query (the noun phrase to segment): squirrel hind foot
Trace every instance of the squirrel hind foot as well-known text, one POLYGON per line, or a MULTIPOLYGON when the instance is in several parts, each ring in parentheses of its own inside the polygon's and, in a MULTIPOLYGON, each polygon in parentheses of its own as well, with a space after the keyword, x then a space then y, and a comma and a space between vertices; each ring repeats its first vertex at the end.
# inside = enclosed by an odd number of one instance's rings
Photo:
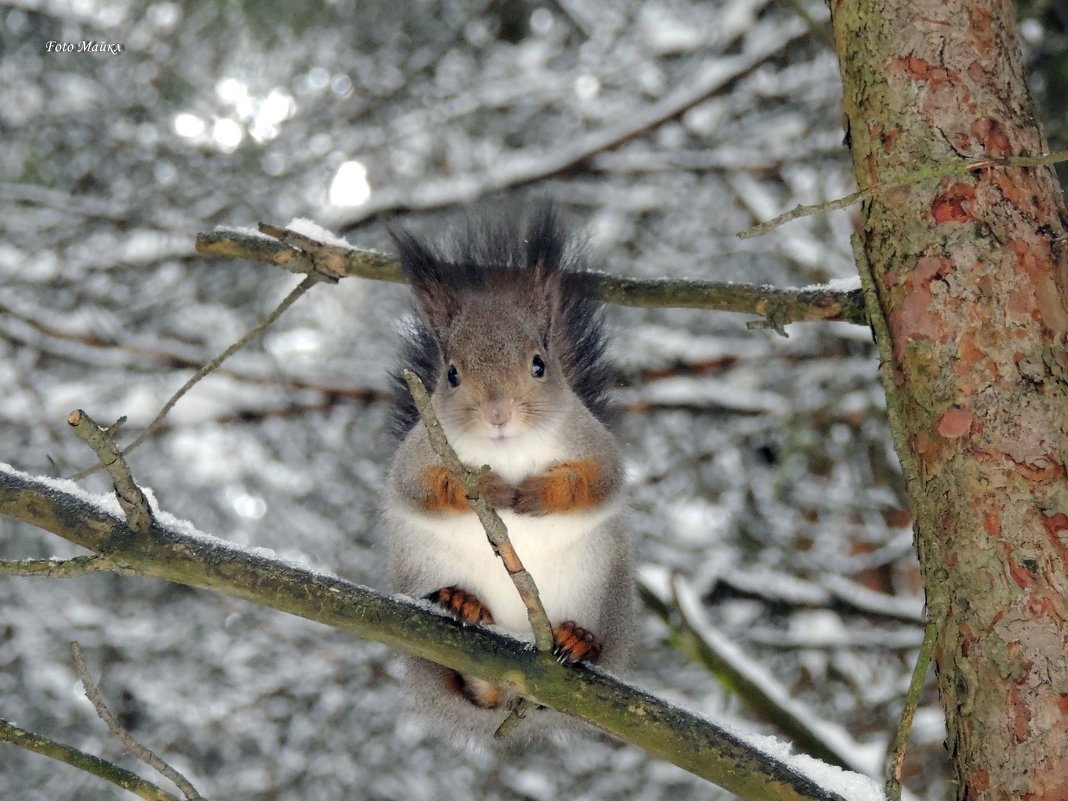
POLYGON ((566 664, 572 664, 582 661, 596 662, 602 650, 602 644, 598 637, 591 632, 579 626, 573 621, 568 620, 562 623, 553 630, 555 644, 553 648, 553 653, 560 662, 566 664))
POLYGON ((494 622, 493 616, 489 609, 472 593, 456 586, 448 586, 427 594, 424 598, 439 606, 462 624, 480 624, 489 625, 494 622))

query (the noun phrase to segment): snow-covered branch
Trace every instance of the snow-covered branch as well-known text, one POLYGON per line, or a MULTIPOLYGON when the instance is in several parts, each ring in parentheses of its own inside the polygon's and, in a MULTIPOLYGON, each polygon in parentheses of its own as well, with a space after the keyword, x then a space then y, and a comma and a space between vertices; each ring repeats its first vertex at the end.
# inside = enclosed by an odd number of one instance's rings
POLYGON ((138 535, 131 531, 112 499, 90 495, 71 482, 35 477, 0 464, 0 514, 38 526, 144 576, 152 576, 254 602, 393 646, 511 688, 536 702, 573 714, 723 787, 745 799, 756 801, 819 799, 842 801, 842 796, 710 722, 585 665, 565 667, 523 643, 482 627, 463 627, 419 601, 382 595, 368 588, 276 558, 268 552, 247 550, 196 530, 192 525, 155 509, 151 527, 138 535))

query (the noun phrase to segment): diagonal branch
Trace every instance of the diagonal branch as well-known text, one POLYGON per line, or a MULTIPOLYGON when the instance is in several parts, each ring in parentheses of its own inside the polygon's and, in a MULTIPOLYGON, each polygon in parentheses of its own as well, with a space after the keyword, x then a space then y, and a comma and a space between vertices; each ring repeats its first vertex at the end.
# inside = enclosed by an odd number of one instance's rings
POLYGON ((1068 161, 1068 151, 1059 151, 1032 157, 1017 156, 993 158, 986 157, 975 161, 962 161, 934 166, 926 164, 900 177, 877 186, 868 186, 848 195, 821 203, 809 205, 801 204, 773 218, 738 233, 739 239, 747 239, 763 235, 775 228, 795 219, 848 207, 878 194, 885 196, 888 192, 930 179, 962 175, 991 168, 1031 167, 1068 161))
POLYGON ((161 511, 145 533, 133 537, 126 523, 67 482, 43 480, 0 465, 0 513, 30 523, 95 552, 108 552, 111 558, 142 575, 165 579, 253 602, 372 639, 503 686, 534 701, 570 713, 718 785, 748 801, 843 801, 842 797, 704 719, 625 684, 587 665, 563 667, 548 653, 539 653, 525 644, 482 627, 462 628, 416 602, 383 595, 358 585, 251 553, 214 537, 191 533, 161 511))
POLYGON ((470 501, 473 510, 484 527, 488 540, 510 576, 526 609, 538 651, 549 651, 553 645, 552 627, 542 603, 538 589, 531 575, 524 567, 510 540, 506 527, 497 512, 489 503, 478 485, 487 468, 468 470, 459 458, 448 440, 433 408, 429 394, 419 378, 411 371, 405 370, 404 375, 423 423, 427 430, 431 446, 449 472, 462 486, 470 501))
POLYGON ((206 801, 189 780, 155 753, 139 742, 121 725, 108 707, 100 691, 88 670, 81 647, 77 642, 71 642, 70 649, 76 671, 82 683, 85 694, 99 716, 111 731, 126 747, 132 754, 170 780, 181 790, 187 801, 206 801))
POLYGON ((67 764, 112 783, 148 801, 179 801, 175 796, 129 771, 93 755, 65 745, 42 735, 25 730, 7 721, 0 719, 0 742, 5 742, 48 757, 67 764))
MULTIPOLYGON (((285 297, 260 323, 199 369, 168 399, 152 421, 134 440, 121 450, 120 455, 127 455, 141 444, 156 431, 175 404, 197 383, 235 353, 257 337, 315 284, 322 280, 321 276, 310 274, 285 297)), ((84 478, 104 465, 100 463, 73 476, 75 480, 84 478)))
MULTIPOLYGON (((505 525, 480 488, 480 480, 489 468, 488 464, 477 470, 468 470, 462 462, 449 442, 433 408, 432 401, 425 387, 415 373, 405 369, 403 374, 428 435, 431 446, 441 459, 446 468, 461 485, 467 494, 472 508, 482 524, 495 553, 501 560, 526 608, 536 647, 539 651, 548 651, 554 646, 554 636, 551 623, 543 606, 536 583, 521 561, 512 544, 505 525)), ((526 699, 521 698, 495 733, 495 738, 502 739, 509 734, 526 714, 531 703, 526 699)))

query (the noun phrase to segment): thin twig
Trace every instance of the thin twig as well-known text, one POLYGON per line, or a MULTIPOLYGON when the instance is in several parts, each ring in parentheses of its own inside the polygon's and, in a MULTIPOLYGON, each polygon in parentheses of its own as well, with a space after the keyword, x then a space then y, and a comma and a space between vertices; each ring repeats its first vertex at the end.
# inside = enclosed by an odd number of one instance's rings
POLYGON ((73 578, 99 572, 111 572, 124 575, 133 575, 134 571, 117 564, 100 555, 85 555, 67 559, 35 559, 0 562, 0 574, 12 576, 27 576, 57 578, 73 578))
MULTIPOLYGON (((924 679, 947 613, 948 601, 944 587, 938 583, 925 585, 927 621, 921 646, 906 695, 906 702, 899 725, 888 750, 886 792, 893 801, 899 801, 901 794, 900 771, 924 679)), ((887 418, 896 442, 902 442, 906 416, 900 392, 894 377, 897 367, 894 361, 892 335, 879 293, 877 281, 859 236, 853 234, 851 241, 881 362, 880 377, 887 400, 887 418)), ((909 497, 921 497, 923 482, 915 454, 909 448, 897 447, 898 455, 909 492, 909 497)), ((921 516, 914 516, 916 527, 925 525, 921 516)))
POLYGON ((506 738, 510 735, 526 716, 528 712, 536 706, 526 698, 519 698, 516 704, 509 714, 496 730, 493 735, 494 739, 498 740, 502 740, 506 738))
POLYGON ((509 538, 506 527, 494 508, 489 504, 479 485, 482 476, 489 470, 488 465, 471 471, 462 463, 449 443, 433 409, 429 394, 418 377, 411 371, 405 370, 404 375, 422 420, 427 429, 431 446, 441 459, 446 469, 462 486, 496 553, 501 559, 525 606, 534 635, 536 647, 540 650, 550 650, 554 643, 552 628, 532 576, 524 567, 509 538))
MULTIPOLYGON (((482 493, 479 483, 482 477, 490 468, 485 466, 475 470, 468 470, 459 459, 447 438, 433 408, 429 394, 418 377, 411 371, 405 370, 404 375, 422 420, 427 429, 431 446, 441 459, 445 467, 462 486, 496 553, 500 557, 526 608, 537 648, 546 652, 554 646, 552 626, 544 609, 537 586, 529 572, 525 569, 509 538, 506 526, 482 493)), ((494 733, 495 739, 503 739, 519 724, 533 704, 521 697, 510 713, 494 733)))
POLYGON ((108 781, 148 801, 180 801, 177 797, 131 772, 98 757, 60 743, 42 735, 27 731, 5 720, 0 719, 0 740, 59 761, 108 781))
POLYGON ((86 696, 94 707, 98 715, 105 723, 111 731, 126 747, 132 754, 170 780, 179 788, 188 801, 206 801, 185 777, 160 757, 136 740, 124 729, 111 712, 91 676, 85 663, 83 651, 77 642, 71 642, 70 648, 75 668, 83 685, 86 696))
POLYGON ((847 196, 822 203, 809 205, 799 205, 785 213, 738 233, 739 238, 744 239, 760 236, 785 223, 795 219, 847 207, 877 194, 881 194, 930 179, 960 175, 983 169, 998 167, 1029 167, 1054 164, 1068 160, 1068 151, 1058 151, 1048 154, 1031 157, 1019 156, 1000 158, 986 157, 972 162, 954 162, 934 167, 926 167, 875 187, 866 187, 847 196))
POLYGON ((743 239, 752 238, 763 235, 787 222, 803 217, 836 210, 850 206, 864 199, 873 193, 870 189, 864 189, 843 197, 821 203, 806 205, 801 203, 790 210, 771 219, 737 233, 738 238, 743 239))
MULTIPOLYGON (((197 370, 167 401, 156 416, 142 432, 120 452, 126 456, 153 434, 176 403, 198 382, 205 376, 214 370, 227 359, 258 336, 275 321, 298 299, 322 279, 315 275, 309 275, 281 301, 276 308, 261 320, 259 324, 231 345, 227 349, 197 370)), ((73 480, 79 480, 101 469, 102 465, 98 464, 73 476, 73 480)))
POLYGON ((928 669, 933 656, 936 642, 942 626, 943 616, 930 618, 925 628, 924 635, 906 694, 905 705, 896 731, 888 747, 885 790, 890 801, 900 801, 902 793, 901 772, 914 717, 918 708, 928 669))
POLYGON ((77 435, 89 445, 111 477, 116 495, 131 530, 136 533, 144 532, 151 524, 153 519, 152 512, 146 496, 134 480, 128 465, 116 445, 110 429, 101 428, 84 410, 79 409, 70 413, 67 419, 68 424, 73 427, 77 435))

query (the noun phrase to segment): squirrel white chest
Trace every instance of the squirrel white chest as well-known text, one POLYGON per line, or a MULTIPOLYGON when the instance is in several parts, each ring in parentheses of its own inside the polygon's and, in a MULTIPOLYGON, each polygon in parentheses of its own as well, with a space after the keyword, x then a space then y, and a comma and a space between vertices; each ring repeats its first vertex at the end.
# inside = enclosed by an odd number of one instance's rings
MULTIPOLYGON (((457 586, 475 593, 492 612, 496 624, 524 637, 530 630, 526 610, 510 577, 489 542, 484 529, 474 512, 428 513, 408 507, 401 522, 412 540, 405 553, 408 560, 418 563, 419 586, 410 590, 414 594, 428 593, 445 586, 457 586)), ((507 510, 499 512, 517 554, 534 579, 551 622, 569 620, 583 621, 591 614, 591 597, 598 597, 599 570, 590 568, 600 562, 597 543, 606 520, 620 512, 619 502, 608 502, 592 509, 535 516, 507 510)), ((570 456, 555 437, 524 437, 515 447, 485 445, 460 438, 456 444, 459 457, 467 464, 488 464, 507 481, 515 483, 570 456)))
MULTIPOLYGON (((536 584, 550 620, 556 623, 566 620, 584 621, 594 611, 590 607, 591 591, 600 581, 599 571, 590 567, 598 563, 597 542, 599 530, 616 509, 603 507, 592 511, 531 517, 508 511, 500 513, 514 548, 536 584)), ((413 594, 429 593, 443 586, 457 586, 475 593, 492 612, 496 624, 525 637, 530 631, 525 608, 512 581, 488 540, 484 529, 473 512, 434 516, 408 511, 403 522, 416 544, 415 559, 419 564, 419 586, 413 589, 413 594)))

